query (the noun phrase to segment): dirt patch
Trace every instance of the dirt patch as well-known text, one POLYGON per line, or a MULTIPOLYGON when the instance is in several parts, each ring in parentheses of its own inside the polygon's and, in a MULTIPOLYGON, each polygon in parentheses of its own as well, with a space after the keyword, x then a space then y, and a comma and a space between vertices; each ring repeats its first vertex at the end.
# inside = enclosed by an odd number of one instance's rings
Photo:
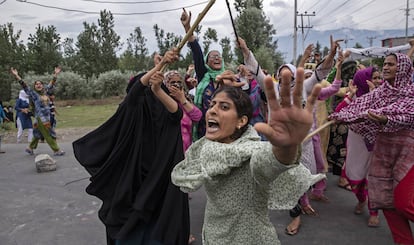
MULTIPOLYGON (((57 128, 56 131, 58 144, 60 142, 71 142, 82 137, 91 131, 95 129, 96 128, 57 128)), ((6 131, 2 137, 2 143, 6 144, 11 143, 16 143, 17 139, 16 138, 16 132, 14 131, 6 131)), ((26 142, 27 138, 27 130, 25 130, 23 134, 23 142, 26 142)))

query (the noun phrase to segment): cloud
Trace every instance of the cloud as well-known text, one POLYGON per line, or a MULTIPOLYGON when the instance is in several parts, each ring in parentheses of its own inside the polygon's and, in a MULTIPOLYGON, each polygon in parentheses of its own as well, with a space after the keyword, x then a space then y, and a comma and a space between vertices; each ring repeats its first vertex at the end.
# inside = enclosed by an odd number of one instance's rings
POLYGON ((290 7, 287 3, 286 1, 272 1, 270 4, 271 7, 280 8, 286 8, 290 7))

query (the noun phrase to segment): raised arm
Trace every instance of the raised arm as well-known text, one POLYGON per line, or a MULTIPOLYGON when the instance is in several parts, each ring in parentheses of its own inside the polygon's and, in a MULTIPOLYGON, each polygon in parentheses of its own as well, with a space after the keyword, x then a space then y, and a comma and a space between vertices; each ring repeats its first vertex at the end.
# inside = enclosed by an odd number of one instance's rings
POLYGON ((54 72, 52 76, 53 76, 49 83, 46 87, 47 92, 48 91, 53 89, 57 80, 57 77, 58 75, 61 71, 62 70, 60 66, 56 66, 58 67, 55 67, 54 72))
POLYGON ((236 45, 241 49, 244 59, 245 66, 250 70, 253 71, 253 75, 259 84, 260 88, 264 88, 264 86, 263 82, 266 75, 263 73, 262 69, 255 58, 254 54, 248 48, 246 43, 243 39, 239 37, 237 42, 236 45))
POLYGON ((318 99, 321 100, 325 100, 327 99, 338 92, 340 88, 342 83, 341 76, 341 69, 344 58, 344 57, 341 51, 338 51, 338 57, 335 66, 336 70, 335 79, 333 83, 327 87, 322 89, 319 95, 318 99))
POLYGON ((302 56, 300 61, 298 65, 298 67, 304 68, 304 66, 307 61, 311 57, 312 51, 314 47, 314 45, 313 44, 309 44, 305 50, 304 49, 304 54, 302 56))
POLYGON ((300 157, 298 153, 302 141, 308 133, 313 121, 312 110, 321 88, 320 85, 316 85, 308 99, 305 108, 302 107, 302 92, 303 88, 304 72, 303 68, 297 69, 296 82, 292 96, 290 90, 291 72, 286 70, 282 72, 282 78, 280 92, 281 97, 279 103, 274 90, 274 84, 272 79, 269 75, 264 79, 265 90, 269 107, 269 119, 268 124, 262 123, 258 123, 254 126, 257 131, 265 135, 269 142, 273 145, 272 150, 276 158, 282 163, 288 165, 296 162, 300 157))
MULTIPOLYGON (((194 35, 191 35, 188 40, 188 44, 192 52, 193 60, 197 77, 200 81, 204 76, 207 71, 207 68, 205 67, 205 63, 202 50, 199 44, 194 35)), ((190 30, 191 26, 190 24, 191 20, 191 12, 187 12, 183 7, 183 11, 180 19, 186 33, 190 30)))
POLYGON ((163 104, 169 112, 173 113, 177 111, 178 107, 176 101, 165 92, 161 87, 161 85, 164 79, 163 73, 161 71, 164 65, 169 64, 179 59, 178 52, 175 48, 174 50, 167 51, 158 64, 157 64, 139 80, 145 86, 151 85, 151 89, 157 97, 163 104))

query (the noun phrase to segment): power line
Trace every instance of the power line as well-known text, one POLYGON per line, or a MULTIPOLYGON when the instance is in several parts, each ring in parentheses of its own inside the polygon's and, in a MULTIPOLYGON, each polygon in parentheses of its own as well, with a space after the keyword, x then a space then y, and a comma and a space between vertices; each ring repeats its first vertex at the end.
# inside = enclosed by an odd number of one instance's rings
MULTIPOLYGON (((311 6, 312 8, 316 8, 316 6, 323 0, 317 0, 319 1, 311 6)), ((310 12, 310 6, 309 8, 304 11, 306 12, 310 12)))
POLYGON ((315 11, 315 12, 322 13, 322 11, 333 1, 329 0, 328 0, 326 4, 323 4, 321 9, 315 11))
MULTIPOLYGON (((335 12, 336 11, 337 11, 342 7, 351 1, 352 0, 349 0, 345 1, 345 2, 341 4, 336 7, 334 7, 331 11, 327 12, 329 13, 329 16, 334 16, 331 14, 335 12)), ((317 19, 316 22, 320 20, 321 19, 317 19)), ((321 18, 323 18, 322 16, 321 18)))
POLYGON ((175 1, 173 0, 155 0, 143 2, 139 1, 130 2, 126 2, 108 1, 90 0, 83 0, 81 1, 92 2, 98 3, 115 4, 140 4, 157 3, 164 2, 175 1))
MULTIPOLYGON (((113 15, 125 15, 123 16, 132 15, 142 15, 158 13, 170 12, 172 11, 181 10, 184 8, 194 7, 195 6, 204 4, 208 2, 209 1, 205 1, 203 2, 202 2, 190 5, 180 7, 176 8, 163 10, 157 11, 140 12, 132 13, 110 13, 113 15)), ((71 9, 41 4, 28 1, 24 0, 16 0, 19 2, 26 3, 46 8, 56 9, 64 11, 75 12, 87 14, 100 14, 100 12, 87 11, 71 9)))

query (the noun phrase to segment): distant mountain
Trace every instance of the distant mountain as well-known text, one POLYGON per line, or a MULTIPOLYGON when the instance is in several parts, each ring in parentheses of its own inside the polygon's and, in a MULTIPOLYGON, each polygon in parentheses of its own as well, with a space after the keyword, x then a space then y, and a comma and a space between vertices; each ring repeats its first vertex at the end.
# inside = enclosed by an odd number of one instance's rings
MULTIPOLYGON (((347 41, 341 44, 342 49, 354 47, 358 43, 365 48, 372 46, 381 46, 381 40, 396 37, 405 37, 405 29, 391 30, 361 30, 345 28, 342 29, 324 31, 319 31, 310 29, 304 41, 303 40, 303 36, 301 30, 298 31, 297 36, 297 55, 302 54, 307 45, 312 43, 315 44, 319 41, 322 51, 325 46, 329 48, 330 46, 329 39, 332 34, 334 39, 343 39, 347 41), (372 40, 372 45, 370 45, 370 40, 372 40)), ((278 41, 278 51, 283 53, 285 61, 288 62, 292 61, 293 57, 293 33, 288 36, 274 36, 278 41)), ((408 28, 408 36, 412 36, 414 33, 414 28, 408 28)))

